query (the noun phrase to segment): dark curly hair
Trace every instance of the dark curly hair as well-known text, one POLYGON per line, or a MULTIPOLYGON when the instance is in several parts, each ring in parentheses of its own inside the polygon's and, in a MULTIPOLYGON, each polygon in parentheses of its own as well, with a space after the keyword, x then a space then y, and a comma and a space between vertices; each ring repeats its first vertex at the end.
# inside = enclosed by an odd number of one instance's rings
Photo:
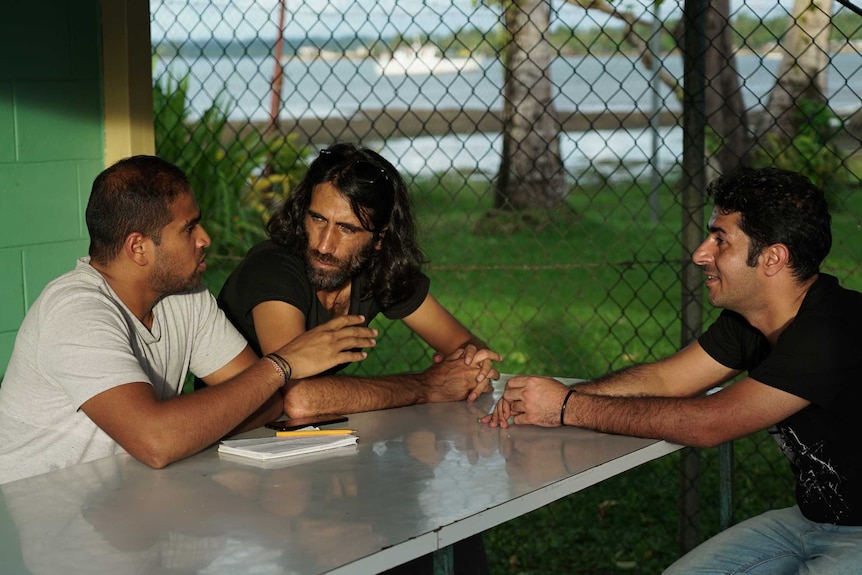
POLYGON ((375 297, 382 307, 386 308, 408 297, 411 286, 427 260, 418 245, 415 226, 405 182, 393 165, 376 152, 367 148, 358 148, 352 144, 342 143, 323 149, 309 167, 305 176, 292 191, 267 224, 267 233, 274 242, 285 247, 296 256, 305 258, 308 244, 305 220, 315 187, 323 183, 331 183, 344 196, 364 228, 374 234, 374 241, 381 241, 381 249, 375 251, 367 266, 370 281, 365 293, 360 294, 361 298, 375 297))
POLYGON ((714 198, 716 207, 723 214, 739 212, 740 216, 740 229, 751 239, 747 263, 750 267, 756 265, 757 257, 765 247, 779 243, 787 246, 790 256, 789 264, 795 278, 799 281, 805 281, 819 272, 819 266, 828 254, 832 246, 831 218, 823 191, 801 174, 776 168, 749 169, 745 168, 711 182, 707 190, 708 195, 714 198))

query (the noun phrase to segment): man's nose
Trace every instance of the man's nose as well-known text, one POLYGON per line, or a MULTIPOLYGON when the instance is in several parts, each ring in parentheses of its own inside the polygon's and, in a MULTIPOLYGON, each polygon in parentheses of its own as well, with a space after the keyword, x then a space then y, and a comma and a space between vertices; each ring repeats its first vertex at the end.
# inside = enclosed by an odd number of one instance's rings
POLYGON ((199 226, 200 234, 198 238, 198 242, 199 246, 203 249, 208 248, 211 244, 211 239, 209 235, 203 226, 199 226))
POLYGON ((692 260, 696 265, 703 266, 710 262, 712 258, 712 254, 709 248, 709 238, 707 238, 696 248, 692 254, 692 260))
POLYGON ((318 238, 318 244, 316 248, 320 253, 334 253, 337 243, 334 229, 328 225, 326 228, 322 229, 318 238))

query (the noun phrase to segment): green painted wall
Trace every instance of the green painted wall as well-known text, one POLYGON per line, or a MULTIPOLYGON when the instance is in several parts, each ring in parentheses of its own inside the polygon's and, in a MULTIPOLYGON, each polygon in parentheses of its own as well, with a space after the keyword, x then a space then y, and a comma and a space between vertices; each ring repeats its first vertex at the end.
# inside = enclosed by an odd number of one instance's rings
POLYGON ((104 165, 104 128, 102 102, 100 9, 98 0, 42 0, 38 2, 0 2, 0 178, 0 374, 5 372, 18 328, 27 310, 47 282, 73 267, 75 258, 86 253, 88 244, 84 213, 91 183, 104 165))

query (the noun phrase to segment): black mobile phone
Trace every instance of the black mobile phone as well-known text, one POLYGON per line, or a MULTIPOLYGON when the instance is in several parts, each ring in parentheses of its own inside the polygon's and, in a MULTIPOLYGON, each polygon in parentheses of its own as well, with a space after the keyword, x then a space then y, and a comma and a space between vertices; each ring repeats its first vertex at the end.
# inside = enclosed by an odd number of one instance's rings
POLYGON ((279 431, 290 431, 300 429, 309 426, 318 426, 345 422, 349 420, 347 416, 332 414, 324 414, 315 416, 296 418, 292 418, 284 420, 267 423, 265 427, 279 431))

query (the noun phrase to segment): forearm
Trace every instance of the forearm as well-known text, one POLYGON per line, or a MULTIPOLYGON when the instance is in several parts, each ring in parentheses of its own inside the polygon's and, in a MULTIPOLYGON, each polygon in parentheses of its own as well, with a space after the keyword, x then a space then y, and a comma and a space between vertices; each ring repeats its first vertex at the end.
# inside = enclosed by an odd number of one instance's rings
POLYGON ((427 400, 420 374, 402 374, 389 376, 369 377, 347 376, 340 375, 320 376, 292 381, 287 386, 284 399, 284 411, 291 417, 302 417, 327 413, 337 413, 342 414, 378 410, 422 403, 427 400))
POLYGON ((454 347, 453 351, 456 349, 463 349, 469 345, 473 345, 475 347, 479 350, 484 349, 490 349, 488 345, 485 341, 471 333, 470 332, 470 337, 463 341, 461 343, 454 347))
POLYGON ((689 398, 645 397, 613 397, 574 393, 569 399, 565 412, 565 423, 607 433, 667 440, 671 442, 694 447, 712 447, 736 438, 732 426, 727 425, 726 416, 712 405, 709 397, 689 398))
POLYGON ((257 410, 226 435, 231 436, 246 431, 258 428, 281 417, 284 413, 284 398, 282 392, 277 392, 271 397, 257 410))
POLYGON ((598 378, 579 384, 577 388, 580 393, 595 395, 616 396, 625 396, 630 397, 658 395, 650 392, 650 364, 645 365, 633 365, 607 374, 598 378))
POLYGON ((127 444, 121 443, 134 457, 151 466, 158 468, 196 453, 229 434, 254 427, 278 417, 281 412, 281 402, 273 399, 284 382, 269 360, 260 360, 238 375, 222 384, 147 405, 142 414, 146 424, 137 430, 135 439, 127 444))
POLYGON ((679 393, 674 391, 662 372, 661 363, 650 363, 630 366, 578 385, 578 391, 585 394, 621 397, 676 397, 679 393))
POLYGON ((590 394, 624 397, 696 397, 738 375, 739 371, 722 365, 706 353, 697 341, 673 355, 655 362, 632 366, 604 376, 590 383, 582 384, 578 389, 590 394))

